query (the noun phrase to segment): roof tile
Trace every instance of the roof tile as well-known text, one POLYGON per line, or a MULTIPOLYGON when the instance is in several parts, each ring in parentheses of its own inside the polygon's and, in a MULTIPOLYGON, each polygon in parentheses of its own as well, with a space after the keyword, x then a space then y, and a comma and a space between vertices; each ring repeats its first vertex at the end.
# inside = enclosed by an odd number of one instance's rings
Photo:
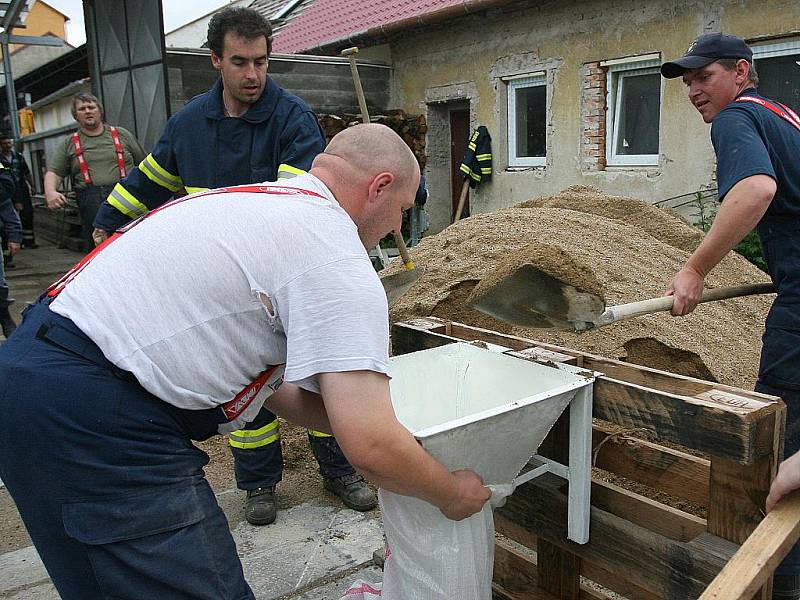
POLYGON ((301 52, 350 35, 405 19, 422 15, 456 5, 464 4, 464 0, 371 0, 367 3, 363 0, 315 0, 303 12, 285 26, 275 38, 274 51, 283 53, 301 52))

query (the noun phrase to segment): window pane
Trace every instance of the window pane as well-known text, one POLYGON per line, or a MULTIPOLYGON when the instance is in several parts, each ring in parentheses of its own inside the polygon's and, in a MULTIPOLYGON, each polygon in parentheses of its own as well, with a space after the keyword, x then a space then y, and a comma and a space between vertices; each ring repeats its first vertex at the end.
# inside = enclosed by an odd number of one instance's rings
POLYGON ((544 157, 546 152, 546 86, 541 85, 515 89, 516 117, 516 157, 544 157))
POLYGON ((756 67, 759 77, 758 92, 766 96, 787 105, 796 110, 800 109, 800 67, 797 63, 800 59, 800 54, 790 55, 756 60, 756 67))
POLYGON ((618 133, 615 146, 615 154, 620 155, 651 155, 658 154, 659 144, 660 74, 655 74, 621 76, 621 99, 619 113, 616 117, 619 121, 618 133))

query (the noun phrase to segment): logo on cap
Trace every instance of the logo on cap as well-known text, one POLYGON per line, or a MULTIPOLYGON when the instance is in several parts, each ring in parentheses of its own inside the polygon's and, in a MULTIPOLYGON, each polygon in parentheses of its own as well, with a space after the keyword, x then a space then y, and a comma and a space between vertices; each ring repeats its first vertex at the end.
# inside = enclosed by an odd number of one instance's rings
POLYGON ((694 48, 695 48, 697 44, 697 40, 693 40, 687 49, 685 53, 686 54, 687 54, 691 53, 694 48))

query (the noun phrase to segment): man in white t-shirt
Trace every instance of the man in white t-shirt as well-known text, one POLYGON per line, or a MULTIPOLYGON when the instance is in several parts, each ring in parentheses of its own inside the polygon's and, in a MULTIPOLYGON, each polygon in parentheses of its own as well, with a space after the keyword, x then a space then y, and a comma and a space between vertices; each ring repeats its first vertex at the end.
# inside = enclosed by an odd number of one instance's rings
POLYGON ((389 393, 387 301, 366 249, 400 225, 402 212, 413 204, 420 170, 409 148, 388 128, 375 124, 354 127, 339 134, 314 162, 310 173, 283 185, 269 183, 210 191, 172 201, 114 236, 55 285, 29 310, 15 335, 0 350, 0 473, 63 600, 113 598, 252 599, 227 523, 201 471, 209 457, 190 443, 236 428, 257 413, 262 405, 296 423, 334 434, 351 463, 380 487, 429 501, 450 518, 462 519, 478 511, 490 495, 474 472, 450 472, 428 455, 394 416, 389 393))

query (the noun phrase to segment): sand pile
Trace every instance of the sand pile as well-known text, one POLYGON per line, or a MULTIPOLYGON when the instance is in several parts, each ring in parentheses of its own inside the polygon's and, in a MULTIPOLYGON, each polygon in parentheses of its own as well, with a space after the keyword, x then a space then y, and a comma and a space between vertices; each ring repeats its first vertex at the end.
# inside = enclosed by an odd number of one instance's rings
MULTIPOLYGON (((702 239, 703 234, 669 210, 657 208, 635 199, 610 196, 588 187, 572 187, 553 197, 534 199, 508 209, 470 217, 423 241, 411 252, 416 263, 426 269, 422 278, 391 308, 392 321, 431 315, 674 372, 751 389, 756 379, 764 321, 773 296, 754 296, 701 305, 691 316, 676 319, 665 313, 641 317, 583 333, 514 327, 470 309, 464 302, 479 280, 496 272, 498 264, 515 252, 534 257, 534 265, 552 272, 555 264, 571 283, 601 293, 609 305, 636 301, 662 295, 667 283, 702 239)), ((707 287, 714 287, 768 281, 767 276, 738 255, 732 254, 725 258, 706 280, 707 287)), ((386 274, 397 272, 401 267, 392 264, 386 274)))

